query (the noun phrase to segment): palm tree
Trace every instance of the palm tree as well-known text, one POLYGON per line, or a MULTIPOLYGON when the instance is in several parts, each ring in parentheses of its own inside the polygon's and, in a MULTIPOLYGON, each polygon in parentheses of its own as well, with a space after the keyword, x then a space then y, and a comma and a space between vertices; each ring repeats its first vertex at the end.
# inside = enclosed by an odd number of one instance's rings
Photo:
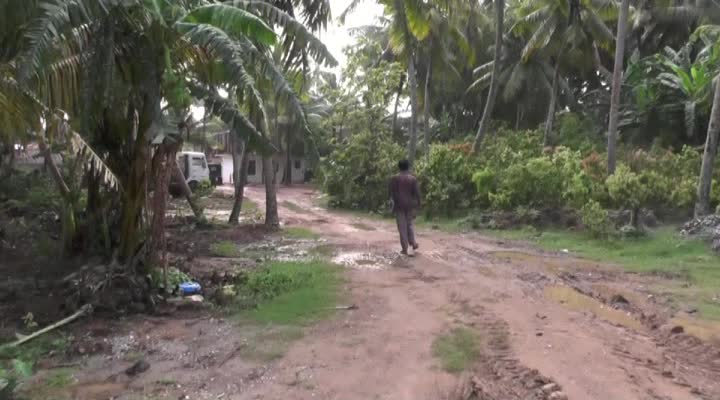
POLYGON ((627 30, 629 9, 629 0, 622 0, 617 28, 615 58, 611 94, 611 101, 609 115, 609 123, 607 143, 608 162, 607 166, 608 174, 610 175, 614 174, 616 166, 616 146, 618 127, 622 76, 626 34, 627 30))
POLYGON ((479 152, 488 127, 493 110, 497 94, 497 89, 499 82, 498 72, 499 72, 502 53, 504 28, 503 26, 504 14, 504 0, 495 0, 496 20, 496 28, 494 58, 492 77, 484 111, 477 131, 473 145, 473 153, 479 152))
POLYGON ((604 70, 598 54, 598 47, 607 48, 613 39, 612 33, 605 24, 616 8, 614 2, 609 0, 603 0, 592 2, 583 2, 579 0, 542 0, 522 3, 515 10, 517 21, 510 30, 528 39, 523 50, 522 57, 524 61, 537 52, 541 52, 554 63, 549 106, 545 126, 544 145, 551 145, 561 68, 563 62, 581 70, 604 70))
MULTIPOLYGON (((189 97, 188 91, 201 100, 212 97, 209 88, 220 85, 244 92, 243 100, 257 108, 260 121, 265 119, 264 101, 256 85, 258 77, 272 81, 276 93, 287 100, 289 110, 304 122, 302 107, 284 76, 268 55, 269 48, 276 43, 276 35, 270 25, 280 28, 285 42, 302 47, 307 55, 321 63, 333 59, 322 44, 299 22, 271 4, 258 1, 236 1, 221 3, 204 0, 172 5, 162 1, 47 0, 25 32, 28 42, 16 58, 20 85, 38 96, 50 109, 61 108, 106 155, 109 164, 122 179, 120 254, 127 260, 136 252, 145 199, 145 188, 148 177, 145 166, 150 155, 147 143, 167 133, 156 127, 163 126, 162 101, 175 97, 189 97), (128 110, 125 114, 105 113, 109 108, 128 110), (131 138, 126 132, 136 132, 131 138)), ((241 107, 225 104, 219 99, 211 99, 217 106, 212 111, 232 127, 232 133, 263 152, 273 149, 270 142, 243 113, 241 107)))
POLYGON ((695 207, 694 214, 696 218, 706 215, 710 213, 710 197, 712 186, 712 180, 713 168, 718 149, 719 138, 720 134, 720 75, 715 80, 714 99, 707 134, 697 192, 697 201, 695 207))

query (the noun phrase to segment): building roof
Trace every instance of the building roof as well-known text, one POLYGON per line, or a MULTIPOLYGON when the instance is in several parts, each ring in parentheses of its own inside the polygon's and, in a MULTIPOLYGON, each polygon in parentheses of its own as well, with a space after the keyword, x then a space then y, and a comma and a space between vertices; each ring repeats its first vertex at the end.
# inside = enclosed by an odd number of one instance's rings
POLYGON ((205 153, 201 152, 191 151, 182 151, 177 154, 186 154, 192 156, 205 156, 205 153))

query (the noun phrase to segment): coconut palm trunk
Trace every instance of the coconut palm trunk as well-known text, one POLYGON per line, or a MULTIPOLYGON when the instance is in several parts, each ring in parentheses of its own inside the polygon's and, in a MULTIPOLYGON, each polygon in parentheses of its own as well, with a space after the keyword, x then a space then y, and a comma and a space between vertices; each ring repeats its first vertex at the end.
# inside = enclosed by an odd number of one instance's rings
POLYGON ((402 93, 404 87, 405 81, 405 74, 401 74, 400 79, 397 90, 394 107, 392 123, 392 132, 394 135, 397 131, 398 110, 402 93))
POLYGON ((544 137, 544 146, 547 147, 552 145, 554 140, 553 135, 554 124, 555 114, 557 106, 557 102, 559 81, 559 68, 560 64, 558 59, 556 63, 554 71, 550 102, 548 112, 545 128, 544 137))
POLYGON ((702 162, 697 192, 697 201, 695 207, 694 214, 696 218, 701 217, 710 213, 710 197, 712 186, 713 167, 717 153, 720 133, 720 75, 716 80, 713 104, 709 124, 702 162))
POLYGON ((262 165, 266 191, 266 206, 265 225, 270 228, 274 229, 279 228, 279 220, 276 187, 274 178, 275 174, 271 155, 264 155, 262 159, 262 165))
POLYGON ((607 168, 608 174, 614 174, 616 166, 616 145, 618 130, 620 101, 621 97, 625 43, 625 39, 627 30, 629 7, 629 0, 622 0, 619 18, 617 28, 615 56, 612 82, 611 101, 609 116, 608 140, 607 145, 608 161, 607 168))
POLYGON ((202 223, 205 222, 205 218, 204 214, 203 209, 198 203, 196 198, 194 197, 191 189, 187 182, 183 172, 178 164, 174 159, 174 165, 171 166, 172 169, 173 179, 177 181, 182 191, 183 195, 190 206, 197 221, 202 223))
POLYGON ((502 53, 504 26, 504 0, 495 0, 496 14, 496 35, 495 42, 494 61, 490 87, 487 98, 482 118, 481 118, 473 145, 473 152, 478 153, 481 148, 483 140, 486 135, 491 116, 493 112, 497 95, 498 83, 498 74, 500 69, 500 65, 502 53))
POLYGON ((165 231, 165 218, 169 186, 171 175, 177 164, 175 160, 178 147, 177 143, 163 143, 157 147, 153 160, 154 184, 154 192, 152 202, 153 215, 152 214, 150 247, 148 256, 152 266, 157 267, 161 267, 166 273, 167 263, 167 257, 165 231))
POLYGON ((408 82, 410 94, 410 98, 411 114, 409 132, 408 155, 408 160, 412 166, 413 165, 416 153, 417 141, 417 118, 418 114, 417 81, 415 67, 415 63, 413 51, 409 51, 408 66, 408 82))
POLYGON ((242 205, 244 198, 244 190, 246 183, 248 161, 249 163, 247 147, 248 145, 238 139, 232 138, 233 175, 234 187, 234 204, 229 219, 229 223, 234 224, 239 224, 239 216, 242 209, 242 205))
POLYGON ((425 157, 429 157, 430 137, 430 85, 432 77, 432 57, 428 57, 428 69, 426 75, 425 85, 424 90, 424 149, 425 157))

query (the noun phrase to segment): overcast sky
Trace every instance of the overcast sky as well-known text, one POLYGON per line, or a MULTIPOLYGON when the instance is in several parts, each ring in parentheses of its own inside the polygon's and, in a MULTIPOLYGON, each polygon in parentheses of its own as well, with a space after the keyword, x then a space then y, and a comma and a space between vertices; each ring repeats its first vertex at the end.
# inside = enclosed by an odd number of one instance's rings
POLYGON ((336 70, 340 70, 346 61, 342 49, 346 46, 352 44, 353 40, 349 32, 353 28, 373 24, 382 15, 383 7, 373 0, 365 0, 351 13, 347 17, 344 25, 341 25, 338 18, 351 2, 351 0, 330 0, 331 10, 333 18, 332 22, 328 27, 327 31, 320 34, 320 38, 341 65, 336 70))
MULTIPOLYGON (((340 72, 346 61, 342 49, 347 46, 353 43, 353 39, 350 34, 350 29, 375 23, 378 17, 382 16, 383 7, 374 0, 364 0, 353 12, 348 15, 344 24, 340 24, 338 18, 351 2, 351 0, 330 0, 332 14, 333 18, 327 30, 318 34, 319 37, 339 63, 339 66, 333 69, 336 73, 340 72)), ((195 120, 201 120, 204 115, 204 107, 191 106, 191 111, 195 120)))

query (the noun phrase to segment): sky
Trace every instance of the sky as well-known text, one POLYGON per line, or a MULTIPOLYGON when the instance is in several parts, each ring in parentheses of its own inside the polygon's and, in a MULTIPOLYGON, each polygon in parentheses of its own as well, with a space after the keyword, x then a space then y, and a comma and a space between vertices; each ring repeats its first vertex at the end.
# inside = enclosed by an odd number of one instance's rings
POLYGON ((347 61, 341 49, 353 43, 353 39, 350 34, 350 29, 375 23, 378 17, 382 15, 383 11, 383 7, 373 0, 365 0, 351 13, 346 18, 344 25, 339 23, 338 18, 351 2, 351 0, 330 0, 331 10, 333 21, 328 27, 327 31, 319 34, 320 38, 339 63, 339 65, 334 71, 339 72, 347 61))
MULTIPOLYGON (((317 35, 325 45, 340 65, 330 70, 339 74, 345 64, 346 59, 343 53, 343 48, 353 43, 353 39, 350 34, 350 30, 357 27, 373 24, 383 14, 383 7, 374 0, 365 0, 351 13, 346 17, 345 24, 341 24, 337 19, 353 0, 330 0, 332 20, 328 25, 327 30, 319 33, 317 35)), ((202 120, 204 113, 204 107, 198 106, 191 106, 191 111, 195 120, 202 120)))

